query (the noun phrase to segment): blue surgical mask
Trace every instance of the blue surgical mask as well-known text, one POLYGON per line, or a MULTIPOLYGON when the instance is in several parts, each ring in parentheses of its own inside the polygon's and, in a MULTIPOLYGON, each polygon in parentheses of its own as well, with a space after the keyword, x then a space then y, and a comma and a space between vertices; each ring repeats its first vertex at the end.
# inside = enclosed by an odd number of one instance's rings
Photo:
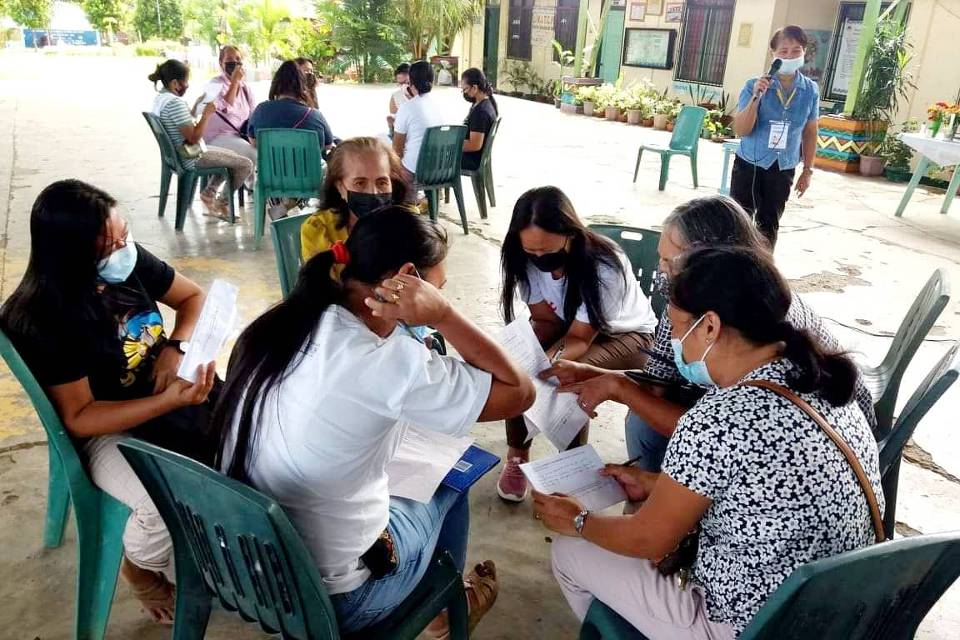
POLYGON ((101 279, 110 284, 118 284, 127 280, 133 271, 138 257, 137 247, 133 241, 132 236, 128 234, 124 247, 116 250, 98 264, 98 273, 101 279))
POLYGON ((703 319, 706 315, 703 315, 692 325, 682 338, 678 339, 674 338, 670 340, 673 350, 675 364, 681 376, 691 383, 698 386, 705 387, 713 387, 717 385, 712 379, 705 363, 705 359, 714 345, 710 344, 704 352, 700 359, 691 363, 685 363, 683 356, 683 342, 703 319))

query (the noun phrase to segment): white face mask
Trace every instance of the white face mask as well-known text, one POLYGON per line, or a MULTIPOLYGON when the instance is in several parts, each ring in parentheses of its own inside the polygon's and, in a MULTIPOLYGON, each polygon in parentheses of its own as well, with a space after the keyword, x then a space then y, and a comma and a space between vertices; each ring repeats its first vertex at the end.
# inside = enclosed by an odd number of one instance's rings
POLYGON ((781 75, 792 75, 804 66, 805 56, 801 55, 797 57, 788 59, 780 58, 782 64, 778 73, 781 75))

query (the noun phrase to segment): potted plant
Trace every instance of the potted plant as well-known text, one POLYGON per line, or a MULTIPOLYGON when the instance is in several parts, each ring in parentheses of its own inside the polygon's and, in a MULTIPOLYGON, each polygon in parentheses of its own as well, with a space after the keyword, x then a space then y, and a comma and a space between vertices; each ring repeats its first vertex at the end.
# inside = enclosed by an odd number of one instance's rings
POLYGON ((666 130, 671 133, 674 129, 675 124, 683 105, 679 99, 675 98, 671 101, 671 107, 667 116, 666 130))
POLYGON ((598 88, 592 85, 577 87, 576 96, 582 104, 583 110, 583 114, 586 116, 592 116, 597 104, 597 98, 598 88))
POLYGON ((618 95, 621 92, 617 85, 610 84, 604 84, 599 89, 597 93, 597 103, 596 108, 602 111, 607 120, 615 121, 619 118, 618 95))
POLYGON ((669 119, 673 109, 673 104, 671 100, 665 99, 656 100, 654 107, 653 125, 656 130, 666 130, 669 119))
POLYGON ((627 124, 634 125, 639 125, 642 119, 642 96, 636 87, 632 87, 626 91, 622 99, 621 108, 626 111, 627 124))
POLYGON ((885 163, 884 174, 887 179, 892 182, 908 182, 911 176, 910 163, 913 156, 913 150, 894 135, 888 134, 881 147, 879 154, 885 163))

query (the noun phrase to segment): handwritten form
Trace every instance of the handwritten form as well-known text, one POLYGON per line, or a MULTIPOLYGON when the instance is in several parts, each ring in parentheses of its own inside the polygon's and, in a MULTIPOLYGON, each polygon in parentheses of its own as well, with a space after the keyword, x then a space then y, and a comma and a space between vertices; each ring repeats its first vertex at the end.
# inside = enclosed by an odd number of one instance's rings
POLYGON ((223 280, 215 279, 208 292, 197 323, 177 373, 180 378, 195 383, 198 367, 215 360, 236 325, 238 287, 223 280))
POLYGON ((587 445, 559 453, 553 456, 520 465, 521 469, 536 490, 545 494, 559 493, 575 497, 590 511, 601 510, 624 501, 628 498, 621 487, 612 477, 602 476, 598 473, 605 465, 592 445, 587 445))
POLYGON ((455 437, 414 427, 409 427, 400 441, 398 448, 387 467, 389 494, 393 496, 411 499, 423 503, 429 503, 437 489, 450 470, 457 464, 461 457, 474 441, 469 437, 455 437))
POLYGON ((551 364, 535 335, 528 318, 522 317, 515 320, 502 329, 499 335, 501 345, 532 379, 536 392, 536 398, 534 404, 524 415, 530 438, 537 433, 543 433, 558 450, 565 449, 588 421, 589 417, 578 405, 576 393, 557 393, 558 382, 554 379, 547 381, 539 380, 538 374, 549 368, 551 364))

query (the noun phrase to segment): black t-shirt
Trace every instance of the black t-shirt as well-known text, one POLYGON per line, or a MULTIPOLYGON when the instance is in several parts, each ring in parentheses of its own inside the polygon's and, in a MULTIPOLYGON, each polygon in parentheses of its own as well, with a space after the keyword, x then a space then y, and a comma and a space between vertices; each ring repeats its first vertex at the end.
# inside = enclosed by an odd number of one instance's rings
MULTIPOLYGON (((464 122, 468 129, 467 139, 471 132, 479 132, 488 135, 497 118, 497 114, 490 99, 489 98, 474 104, 471 108, 464 122)), ((465 152, 463 155, 464 164, 472 166, 478 166, 482 153, 482 149, 474 152, 465 152)))
POLYGON ((127 280, 119 284, 105 284, 97 293, 103 309, 94 310, 62 310, 61 330, 39 340, 21 336, 10 336, 41 386, 48 387, 88 378, 93 396, 96 400, 126 400, 146 397, 152 394, 153 384, 150 379, 155 361, 166 339, 162 318, 156 301, 165 295, 172 285, 175 273, 173 268, 137 244, 138 256, 134 270, 127 280))

